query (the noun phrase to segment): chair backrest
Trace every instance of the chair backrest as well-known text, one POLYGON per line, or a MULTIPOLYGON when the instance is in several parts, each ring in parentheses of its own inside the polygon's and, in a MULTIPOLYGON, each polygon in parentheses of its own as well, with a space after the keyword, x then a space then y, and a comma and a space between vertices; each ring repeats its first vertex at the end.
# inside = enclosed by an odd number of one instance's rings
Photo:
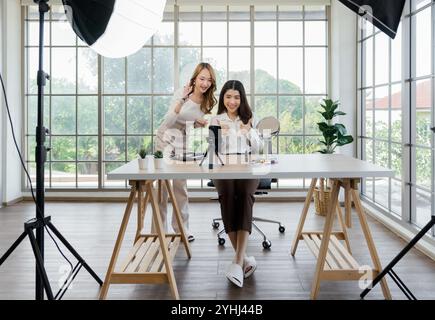
POLYGON ((260 135, 264 136, 266 134, 272 136, 277 136, 280 130, 280 123, 278 119, 272 116, 268 117, 262 118, 257 124, 256 129, 259 131, 260 135))

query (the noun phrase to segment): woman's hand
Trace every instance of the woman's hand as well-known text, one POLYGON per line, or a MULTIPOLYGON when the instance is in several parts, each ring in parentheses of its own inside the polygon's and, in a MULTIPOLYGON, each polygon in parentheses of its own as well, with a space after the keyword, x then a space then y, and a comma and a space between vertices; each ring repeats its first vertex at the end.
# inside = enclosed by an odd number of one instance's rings
POLYGON ((221 128, 222 135, 227 135, 229 134, 230 126, 226 123, 223 121, 218 120, 218 124, 221 128))
POLYGON ((191 86, 189 82, 184 86, 183 91, 182 99, 185 99, 186 100, 191 92, 192 92, 193 87, 191 86))
POLYGON ((196 119, 194 123, 194 127, 197 128, 202 127, 206 127, 208 123, 209 122, 205 119, 201 118, 197 119, 196 119))
POLYGON ((249 123, 245 124, 242 122, 240 125, 240 130, 243 135, 246 135, 252 127, 252 118, 247 122, 249 123))

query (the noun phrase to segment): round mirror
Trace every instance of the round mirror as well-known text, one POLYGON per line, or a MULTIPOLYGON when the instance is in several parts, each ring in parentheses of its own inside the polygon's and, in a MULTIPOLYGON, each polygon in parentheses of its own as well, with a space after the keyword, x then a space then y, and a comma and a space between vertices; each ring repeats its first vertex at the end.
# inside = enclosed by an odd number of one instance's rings
POLYGON ((256 127, 257 130, 259 131, 261 135, 273 136, 278 134, 280 130, 280 125, 279 120, 272 116, 271 116, 263 118, 259 121, 256 127))

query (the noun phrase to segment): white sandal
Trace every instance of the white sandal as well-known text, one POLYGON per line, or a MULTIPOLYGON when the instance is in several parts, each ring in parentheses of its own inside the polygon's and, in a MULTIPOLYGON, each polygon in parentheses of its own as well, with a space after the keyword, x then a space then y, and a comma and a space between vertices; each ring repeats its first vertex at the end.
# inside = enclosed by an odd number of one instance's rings
POLYGON ((251 276, 255 271, 257 267, 257 264, 254 256, 249 256, 244 259, 243 269, 244 273, 244 277, 245 279, 251 276), (245 270, 249 268, 249 270, 247 271, 245 270))
POLYGON ((228 266, 225 276, 226 274, 227 279, 237 286, 239 287, 243 287, 244 274, 242 268, 239 264, 233 263, 228 266))

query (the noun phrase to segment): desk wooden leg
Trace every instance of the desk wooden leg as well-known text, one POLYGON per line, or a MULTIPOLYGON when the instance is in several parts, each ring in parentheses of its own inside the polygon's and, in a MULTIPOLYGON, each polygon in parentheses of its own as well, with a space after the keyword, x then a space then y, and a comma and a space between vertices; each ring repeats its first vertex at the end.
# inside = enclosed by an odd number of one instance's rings
MULTIPOLYGON (((382 269, 381 264, 374 243, 367 221, 361 202, 359 197, 358 190, 352 188, 351 190, 352 196, 360 222, 367 244, 375 270, 379 273, 382 269)), ((385 299, 390 300, 392 299, 390 291, 385 277, 381 281, 381 288, 385 299)))
POLYGON ((307 194, 304 205, 303 209, 296 231, 291 247, 291 255, 294 256, 297 249, 298 244, 301 237, 302 232, 305 221, 310 205, 313 195, 314 190, 317 182, 317 178, 313 178, 311 181, 310 187, 307 194))
POLYGON ((319 291, 320 285, 321 276, 324 269, 325 262, 328 249, 329 242, 334 220, 334 217, 336 209, 340 187, 340 182, 336 180, 333 180, 333 185, 332 190, 330 196, 331 196, 330 201, 328 206, 328 210, 325 219, 325 223, 322 238, 317 261, 315 274, 312 287, 311 294, 311 299, 316 299, 319 291))
POLYGON ((137 227, 135 239, 134 244, 136 243, 140 236, 143 229, 146 210, 148 203, 149 199, 149 195, 147 192, 143 198, 143 193, 147 191, 145 190, 146 186, 146 183, 153 183, 150 181, 139 181, 138 196, 138 201, 137 199, 138 206, 137 211, 137 227))
POLYGON ((352 215, 352 206, 351 189, 349 183, 346 183, 344 187, 345 191, 345 219, 347 228, 351 228, 352 226, 351 213, 352 215))
POLYGON ((158 200, 154 189, 152 184, 147 184, 147 192, 150 197, 150 201, 153 208, 153 221, 155 228, 157 231, 160 247, 161 252, 163 256, 164 263, 167 277, 170 287, 174 299, 179 300, 179 295, 172 266, 172 263, 169 254, 164 230, 163 229, 163 225, 159 210, 159 207, 157 201, 158 200))
POLYGON ((181 238, 183 242, 185 249, 187 255, 190 260, 191 257, 191 252, 189 243, 186 234, 182 220, 181 214, 174 194, 173 189, 171 185, 169 180, 165 180, 165 185, 172 203, 172 204, 176 217, 178 228, 181 234, 181 238))
POLYGON ((105 299, 109 288, 111 277, 114 270, 121 246, 125 233, 128 223, 134 202, 136 195, 137 189, 137 185, 133 180, 132 187, 123 218, 118 234, 114 249, 112 255, 106 275, 105 280, 101 289, 99 299, 105 299))
POLYGON ((337 214, 340 225, 341 228, 344 236, 345 243, 349 253, 352 254, 350 244, 346 226, 343 219, 342 212, 339 202, 337 200, 337 214))

